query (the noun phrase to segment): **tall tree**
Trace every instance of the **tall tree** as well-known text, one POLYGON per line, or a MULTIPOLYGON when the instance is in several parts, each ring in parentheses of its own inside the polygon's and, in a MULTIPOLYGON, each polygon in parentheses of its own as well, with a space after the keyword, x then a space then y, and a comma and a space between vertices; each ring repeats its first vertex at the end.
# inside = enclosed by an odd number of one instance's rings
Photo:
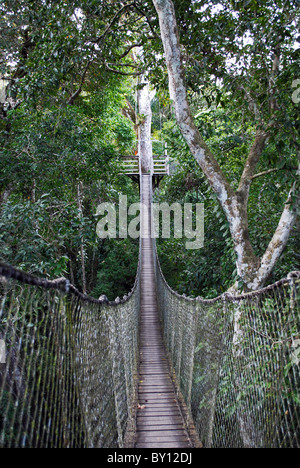
MULTIPOLYGON (((215 192, 229 222, 231 234, 235 247, 238 273, 248 289, 256 289, 264 284, 282 253, 286 245, 297 215, 297 207, 299 203, 299 192, 297 182, 293 182, 276 230, 263 256, 258 258, 250 241, 248 221, 248 207, 249 193, 252 182, 257 175, 256 170, 262 154, 270 137, 278 109, 278 100, 276 94, 278 90, 274 84, 279 73, 281 55, 279 46, 272 53, 272 70, 267 85, 269 97, 268 102, 268 119, 259 108, 255 99, 249 94, 247 89, 242 89, 256 117, 256 133, 243 170, 238 187, 236 190, 226 177, 214 155, 205 142, 194 121, 188 99, 181 47, 174 3, 170 0, 152 0, 158 13, 161 34, 168 71, 170 96, 174 104, 176 119, 181 131, 189 146, 191 152, 194 156, 215 192)), ((245 8, 239 15, 244 21, 253 15, 253 9, 249 13, 245 8)), ((221 59, 209 43, 211 60, 221 59)), ((189 10, 196 11, 199 2, 183 2, 189 5, 189 10)), ((294 170, 295 176, 300 174, 300 165, 294 170)), ((299 148, 295 140, 295 148, 297 152, 299 165, 299 148)), ((263 79, 259 78, 257 82, 263 85, 263 79)), ((294 17, 290 17, 289 22, 296 21, 294 17)), ((242 32, 242 38, 246 34, 247 30, 242 32)), ((284 29, 285 35, 291 34, 284 29)), ((217 72, 210 70, 211 75, 217 72)), ((235 4, 245 2, 231 2, 235 4)), ((278 7, 274 1, 274 7, 278 7)), ((189 35, 189 29, 187 24, 187 30, 189 35)), ((232 51, 237 53, 237 49, 232 51)), ((222 43, 219 48, 223 47, 222 43)))
POLYGON ((150 84, 145 77, 142 77, 140 84, 140 88, 138 91, 138 105, 139 113, 141 121, 139 125, 139 151, 141 170, 144 174, 153 172, 152 145, 150 138, 151 138, 151 130, 152 118, 151 101, 154 96, 150 89, 150 84))

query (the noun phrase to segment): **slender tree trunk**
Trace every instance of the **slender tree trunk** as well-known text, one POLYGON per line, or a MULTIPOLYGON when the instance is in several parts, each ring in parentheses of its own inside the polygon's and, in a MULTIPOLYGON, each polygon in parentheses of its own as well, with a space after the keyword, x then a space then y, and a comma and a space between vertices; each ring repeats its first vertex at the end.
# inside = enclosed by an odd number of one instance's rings
POLYGON ((75 280, 73 268, 72 258, 70 258, 69 269, 70 267, 70 280, 73 285, 75 285, 75 280))
POLYGON ((151 100, 150 85, 148 81, 142 78, 140 85, 144 85, 143 88, 138 90, 138 110, 141 121, 139 127, 139 152, 141 171, 144 174, 152 174, 153 170, 152 144, 151 139, 151 127, 152 121, 151 100))
MULTIPOLYGON (((86 294, 87 290, 86 279, 86 274, 85 255, 84 240, 83 236, 82 229, 80 229, 81 238, 80 253, 81 260, 82 276, 82 289, 84 294, 86 294)), ((83 210, 82 206, 83 198, 83 183, 79 182, 77 186, 77 198, 78 202, 79 218, 81 220, 83 216, 83 210)))
POLYGON ((36 181, 34 178, 33 182, 32 191, 32 202, 35 203, 36 203, 36 181))
POLYGON ((12 191, 12 187, 10 184, 0 195, 0 205, 1 205, 6 203, 12 191))

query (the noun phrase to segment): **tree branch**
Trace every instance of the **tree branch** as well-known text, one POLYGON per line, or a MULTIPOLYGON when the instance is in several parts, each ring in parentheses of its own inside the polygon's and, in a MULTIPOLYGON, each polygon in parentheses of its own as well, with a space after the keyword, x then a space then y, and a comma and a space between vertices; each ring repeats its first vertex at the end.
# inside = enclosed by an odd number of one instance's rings
POLYGON ((125 64, 120 63, 112 62, 111 63, 107 63, 108 66, 124 67, 128 67, 137 69, 141 68, 138 66, 133 64, 123 63, 125 64))
POLYGON ((267 175, 271 173, 279 171, 279 169, 278 168, 275 168, 265 171, 262 172, 257 174, 250 177, 251 180, 253 180, 262 176, 267 175))
POLYGON ((216 160, 200 134, 199 130, 194 123, 187 97, 187 93, 184 81, 184 72, 182 63, 178 30, 174 6, 171 0, 152 0, 155 6, 159 17, 162 40, 168 69, 170 96, 174 103, 176 119, 183 135, 189 146, 191 152, 194 156, 216 194, 222 206, 229 216, 228 210, 231 198, 235 196, 234 192, 216 160))
POLYGON ((246 87, 242 86, 239 88, 245 93, 245 97, 249 104, 250 111, 254 114, 256 121, 260 121, 260 112, 255 101, 250 94, 245 88, 246 87))
POLYGON ((104 64, 107 71, 118 74, 124 76, 139 76, 143 74, 143 73, 142 69, 140 72, 133 73, 129 73, 123 72, 119 70, 116 70, 112 68, 105 62, 104 64))
POLYGON ((122 54, 122 55, 118 57, 118 60, 120 60, 124 58, 130 53, 132 49, 140 47, 144 46, 143 45, 143 43, 137 43, 132 45, 122 54))
POLYGON ((276 87, 276 80, 279 73, 280 63, 280 61, 281 49, 279 44, 274 51, 274 55, 271 74, 269 81, 270 95, 270 107, 271 113, 273 113, 277 110, 279 109, 278 103, 275 97, 276 87))
POLYGON ((114 16, 112 20, 108 26, 106 28, 103 34, 92 42, 99 44, 105 37, 109 32, 112 27, 120 15, 126 10, 131 7, 135 6, 135 2, 131 2, 131 3, 125 5, 121 8, 118 11, 114 16))
POLYGON ((248 201, 250 187, 252 178, 255 174, 255 170, 258 163, 261 155, 265 147, 265 144, 268 137, 267 133, 258 129, 256 133, 255 141, 252 146, 242 174, 238 190, 239 195, 243 198, 243 202, 246 204, 248 201))
POLYGON ((93 59, 91 59, 87 64, 81 77, 80 83, 78 88, 69 99, 67 103, 67 105, 73 105, 75 100, 79 96, 82 91, 82 88, 89 68, 93 61, 93 59))
POLYGON ((152 33, 156 39, 160 39, 159 35, 156 33, 154 29, 148 16, 141 7, 139 7, 135 4, 134 6, 136 10, 144 16, 147 20, 147 22, 150 28, 152 33))
MULTIPOLYGON (((257 289, 262 286, 272 271, 274 267, 284 250, 287 244, 293 227, 297 218, 297 213, 300 200, 300 194, 295 181, 290 192, 276 230, 268 247, 262 257, 260 267, 251 287, 251 289, 257 289)), ((300 164, 297 173, 300 176, 300 164)))
POLYGON ((129 118, 134 124, 136 128, 136 126, 137 118, 135 110, 132 106, 128 100, 126 100, 126 104, 122 110, 123 115, 127 118, 129 118))

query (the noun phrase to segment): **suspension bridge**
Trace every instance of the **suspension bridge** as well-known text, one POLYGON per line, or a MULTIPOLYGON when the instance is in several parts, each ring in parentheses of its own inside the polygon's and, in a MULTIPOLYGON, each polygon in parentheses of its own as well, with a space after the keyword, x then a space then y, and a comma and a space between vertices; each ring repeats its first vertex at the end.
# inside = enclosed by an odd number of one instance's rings
MULTIPOLYGON (((0 447, 15 448, 116 448, 198 448, 202 447, 233 448, 300 448, 300 367, 299 294, 300 272, 295 272, 274 284, 255 292, 236 296, 227 293, 210 300, 180 296, 169 287, 160 268, 155 242, 150 235, 141 237, 138 269, 134 286, 129 295, 113 302, 84 295, 65 279, 50 281, 35 277, 0 263, 0 341, 7 351, 1 353, 0 374, 0 447)), ((150 233, 151 221, 152 175, 140 175, 141 197, 146 210, 142 215, 142 228, 150 233)))

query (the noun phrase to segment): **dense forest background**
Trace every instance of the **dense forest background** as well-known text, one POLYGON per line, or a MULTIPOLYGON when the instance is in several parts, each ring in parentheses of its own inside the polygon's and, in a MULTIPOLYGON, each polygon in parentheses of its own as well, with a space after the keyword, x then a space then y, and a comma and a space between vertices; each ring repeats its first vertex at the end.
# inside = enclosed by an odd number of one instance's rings
MULTIPOLYGON (((104 294, 113 299, 128 292, 134 283, 138 258, 138 242, 130 239, 100 240, 96 234, 96 208, 102 201, 118 203, 120 194, 126 194, 130 204, 139 200, 138 186, 128 178, 120 175, 121 156, 133 154, 136 148, 136 129, 142 118, 136 110, 136 94, 140 76, 146 73, 157 93, 152 103, 153 119, 152 132, 155 139, 166 141, 171 159, 171 176, 164 179, 155 195, 156 200, 185 203, 205 203, 205 240, 203 250, 186 251, 184 239, 158 240, 158 251, 167 281, 177 292, 212 297, 225 291, 238 279, 233 244, 227 221, 214 193, 192 155, 178 128, 168 93, 168 82, 156 15, 151 2, 96 1, 92 0, 46 1, 15 0, 0 2, 0 102, 0 260, 37 275, 50 278, 65 276, 82 291, 97 296, 104 294), (135 54, 142 47, 143 53, 135 54)), ((299 127, 299 103, 292 101, 292 82, 299 76, 299 1, 225 2, 175 1, 185 59, 187 89, 195 122, 218 158, 219 164, 233 186, 237 184, 254 137, 258 118, 272 120, 268 144, 263 152, 249 198, 249 213, 250 238, 257 254, 262 254, 276 227, 293 180, 300 150, 299 127), (276 51, 280 55, 281 67, 275 69, 276 51), (248 35, 257 39, 240 41, 248 35), (232 57, 238 55, 239 60, 234 63, 232 57)), ((294 226, 287 245, 268 281, 274 281, 299 268, 299 221, 294 226)))

